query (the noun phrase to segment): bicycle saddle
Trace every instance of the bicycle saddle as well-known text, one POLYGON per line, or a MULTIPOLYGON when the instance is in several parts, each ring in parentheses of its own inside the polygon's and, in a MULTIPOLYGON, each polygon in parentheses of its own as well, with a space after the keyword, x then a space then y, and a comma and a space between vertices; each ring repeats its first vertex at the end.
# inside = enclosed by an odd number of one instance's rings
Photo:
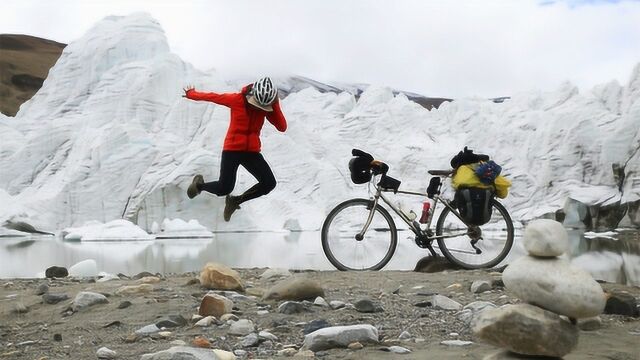
POLYGON ((427 172, 431 175, 438 176, 449 176, 453 174, 454 170, 430 170, 427 172))

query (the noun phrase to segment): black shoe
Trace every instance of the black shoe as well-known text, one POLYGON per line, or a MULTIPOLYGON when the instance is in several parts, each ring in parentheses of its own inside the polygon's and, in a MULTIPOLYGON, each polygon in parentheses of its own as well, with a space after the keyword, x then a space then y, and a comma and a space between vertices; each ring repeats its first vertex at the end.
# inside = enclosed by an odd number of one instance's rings
POLYGON ((236 210, 240 209, 239 203, 237 201, 236 197, 231 196, 227 194, 225 201, 225 207, 223 216, 224 216, 224 221, 229 222, 232 215, 236 210))
POLYGON ((192 199, 196 196, 202 192, 198 189, 197 185, 200 184, 204 184, 204 180, 202 175, 198 174, 193 178, 192 182, 189 186, 187 192, 188 198, 192 199))

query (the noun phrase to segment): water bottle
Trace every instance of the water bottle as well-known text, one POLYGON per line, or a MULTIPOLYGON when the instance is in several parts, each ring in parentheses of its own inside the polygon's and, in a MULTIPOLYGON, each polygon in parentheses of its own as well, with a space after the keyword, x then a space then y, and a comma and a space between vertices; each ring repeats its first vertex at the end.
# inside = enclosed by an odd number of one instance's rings
POLYGON ((400 202, 397 203, 398 207, 403 214, 410 220, 408 221, 413 221, 417 218, 417 214, 412 210, 407 211, 407 210, 404 205, 400 202))
POLYGON ((427 224, 429 220, 430 216, 431 208, 431 204, 429 200, 425 200, 423 204, 423 207, 421 216, 419 222, 422 224, 427 224))

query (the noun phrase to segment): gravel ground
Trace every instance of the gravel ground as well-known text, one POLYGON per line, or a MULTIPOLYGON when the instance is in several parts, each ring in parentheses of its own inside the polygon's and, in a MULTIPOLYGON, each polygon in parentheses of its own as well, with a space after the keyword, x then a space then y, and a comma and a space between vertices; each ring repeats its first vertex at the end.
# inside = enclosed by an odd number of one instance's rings
MULTIPOLYGON (((425 273, 398 271, 364 272, 311 271, 296 275, 308 277, 323 286, 326 301, 338 300, 351 304, 365 297, 381 305, 384 311, 375 313, 361 313, 350 307, 335 310, 325 307, 309 305, 310 311, 291 315, 277 313, 278 302, 260 300, 260 295, 274 283, 259 279, 265 269, 242 270, 238 272, 247 286, 246 294, 256 297, 234 301, 234 313, 240 318, 253 320, 259 330, 266 330, 277 336, 278 340, 262 342, 259 347, 243 347, 238 344, 243 338, 229 335, 227 325, 204 328, 191 325, 191 320, 207 290, 200 286, 195 273, 160 275, 161 281, 154 284, 151 292, 139 295, 118 296, 114 294, 120 286, 137 284, 137 280, 124 278, 103 282, 87 279, 80 280, 5 279, 0 282, 0 359, 97 359, 96 351, 104 346, 117 352, 118 359, 139 359, 141 355, 167 349, 173 341, 181 340, 189 344, 198 336, 208 339, 213 348, 233 351, 239 349, 246 351, 244 358, 283 358, 277 352, 290 345, 298 349, 304 339, 303 328, 311 320, 324 320, 333 325, 371 324, 378 329, 381 340, 380 344, 370 344, 359 350, 336 349, 315 353, 316 357, 328 359, 461 359, 480 359, 499 350, 491 346, 475 342, 468 326, 455 312, 415 306, 426 299, 426 294, 437 293, 448 297, 464 305, 481 299, 499 305, 519 302, 500 286, 501 274, 484 270, 468 271, 459 270, 425 273), (170 315, 180 315, 190 321, 188 325, 168 329, 169 334, 140 337, 133 336, 134 331, 170 315), (74 313, 66 311, 75 295, 82 290, 106 294, 109 302, 74 313), (50 294, 67 294, 70 299, 53 305, 44 303, 36 291, 41 283, 48 284, 50 294), (485 280, 495 283, 492 290, 479 294, 471 293, 470 286, 474 280, 485 280), (412 350, 410 354, 400 355, 380 350, 394 344, 412 350), (470 346, 445 346, 440 343, 445 340, 474 341, 470 346), (397 339, 404 330, 411 334, 407 340, 397 339), (124 301, 131 301, 131 306, 121 309, 117 308, 124 301), (263 314, 257 312, 267 309, 269 313, 263 314)), ((599 330, 581 332, 579 346, 564 359, 640 359, 640 319, 602 314, 603 325, 599 330)), ((639 298, 640 288, 613 284, 602 284, 604 289, 624 290, 639 298)))

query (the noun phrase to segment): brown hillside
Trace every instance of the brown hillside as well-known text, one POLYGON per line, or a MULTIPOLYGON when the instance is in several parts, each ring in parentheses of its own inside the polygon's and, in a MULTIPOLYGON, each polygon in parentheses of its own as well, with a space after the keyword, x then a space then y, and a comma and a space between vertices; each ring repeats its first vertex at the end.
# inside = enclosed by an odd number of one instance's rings
POLYGON ((47 76, 50 68, 56 63, 66 45, 49 40, 25 35, 0 34, 0 112, 9 116, 15 116, 21 104, 31 98, 38 90, 47 76))

